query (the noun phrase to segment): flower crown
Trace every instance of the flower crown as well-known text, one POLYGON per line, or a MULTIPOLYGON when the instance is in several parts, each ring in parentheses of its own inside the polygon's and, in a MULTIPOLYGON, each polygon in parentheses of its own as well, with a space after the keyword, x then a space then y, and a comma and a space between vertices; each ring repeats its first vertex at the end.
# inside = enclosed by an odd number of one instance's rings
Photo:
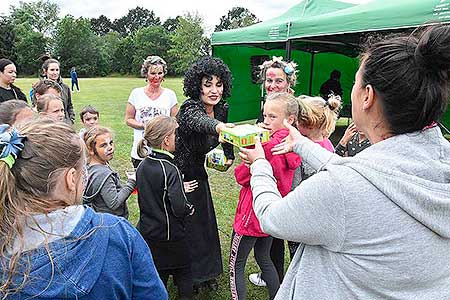
POLYGON ((296 70, 297 64, 294 62, 289 62, 283 61, 283 57, 279 56, 280 57, 274 56, 273 55, 272 59, 264 62, 258 67, 262 70, 269 68, 273 65, 273 64, 278 63, 283 67, 283 71, 289 76, 290 76, 296 73, 298 71, 296 70))
POLYGON ((24 142, 25 137, 21 135, 15 128, 7 124, 0 124, 0 161, 4 161, 9 167, 11 169, 15 162, 19 154, 20 154, 24 147, 23 140, 24 142))

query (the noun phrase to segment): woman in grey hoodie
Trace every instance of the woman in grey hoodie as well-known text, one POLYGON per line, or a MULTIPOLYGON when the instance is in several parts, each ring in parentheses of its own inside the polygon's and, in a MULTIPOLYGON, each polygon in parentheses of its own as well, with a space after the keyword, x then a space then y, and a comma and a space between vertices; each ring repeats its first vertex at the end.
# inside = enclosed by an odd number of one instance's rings
POLYGON ((372 44, 363 54, 352 92, 352 106, 354 122, 366 135, 373 145, 355 156, 342 158, 328 152, 301 135, 296 129, 290 127, 290 134, 285 142, 273 149, 275 153, 295 152, 320 172, 303 182, 281 201, 271 169, 259 144, 252 150, 243 149, 240 155, 251 166, 254 209, 263 231, 277 237, 301 243, 275 299, 428 299, 450 299, 450 144, 445 140, 436 123, 445 111, 449 97, 450 41, 450 25, 434 25, 416 35, 392 38, 372 44))

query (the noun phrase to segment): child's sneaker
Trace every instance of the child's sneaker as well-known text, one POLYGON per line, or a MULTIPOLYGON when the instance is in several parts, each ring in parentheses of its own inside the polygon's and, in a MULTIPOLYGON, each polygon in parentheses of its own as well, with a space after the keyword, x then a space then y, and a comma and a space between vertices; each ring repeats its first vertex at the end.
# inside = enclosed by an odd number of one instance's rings
POLYGON ((266 282, 262 279, 261 274, 262 273, 254 273, 249 275, 249 281, 255 285, 258 286, 264 287, 266 286, 266 282))

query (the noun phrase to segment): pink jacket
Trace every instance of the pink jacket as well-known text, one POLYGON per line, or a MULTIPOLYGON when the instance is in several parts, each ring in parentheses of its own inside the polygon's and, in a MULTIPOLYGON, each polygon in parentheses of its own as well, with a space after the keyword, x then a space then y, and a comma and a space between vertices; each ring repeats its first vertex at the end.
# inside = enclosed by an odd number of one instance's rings
MULTIPOLYGON (((261 231, 259 222, 254 213, 252 205, 252 194, 250 184, 251 175, 250 170, 243 162, 240 165, 235 168, 235 177, 238 184, 242 186, 240 192, 238 205, 236 211, 233 227, 236 233, 242 235, 260 237, 269 236, 261 231)), ((277 186, 280 193, 283 196, 287 195, 291 188, 294 171, 301 163, 301 157, 293 152, 282 155, 273 155, 271 149, 282 141, 290 132, 284 128, 277 131, 273 134, 268 142, 263 144, 264 153, 266 158, 272 166, 274 175, 277 181, 277 186)))

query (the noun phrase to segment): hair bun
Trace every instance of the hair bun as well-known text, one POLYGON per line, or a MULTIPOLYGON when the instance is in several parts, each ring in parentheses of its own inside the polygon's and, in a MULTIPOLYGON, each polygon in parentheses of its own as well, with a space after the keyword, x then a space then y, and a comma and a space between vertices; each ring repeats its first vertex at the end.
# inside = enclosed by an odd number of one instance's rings
POLYGON ((43 63, 49 59, 53 58, 48 54, 44 54, 40 56, 39 59, 42 63, 43 63))
POLYGON ((326 99, 326 104, 327 104, 331 111, 338 111, 341 105, 341 97, 338 95, 330 94, 327 100, 326 99))
POLYGON ((450 68, 450 26, 442 25, 436 25, 438 26, 427 27, 418 38, 418 43, 414 53, 414 57, 417 62, 423 69, 430 70, 441 70, 448 71, 450 68))

